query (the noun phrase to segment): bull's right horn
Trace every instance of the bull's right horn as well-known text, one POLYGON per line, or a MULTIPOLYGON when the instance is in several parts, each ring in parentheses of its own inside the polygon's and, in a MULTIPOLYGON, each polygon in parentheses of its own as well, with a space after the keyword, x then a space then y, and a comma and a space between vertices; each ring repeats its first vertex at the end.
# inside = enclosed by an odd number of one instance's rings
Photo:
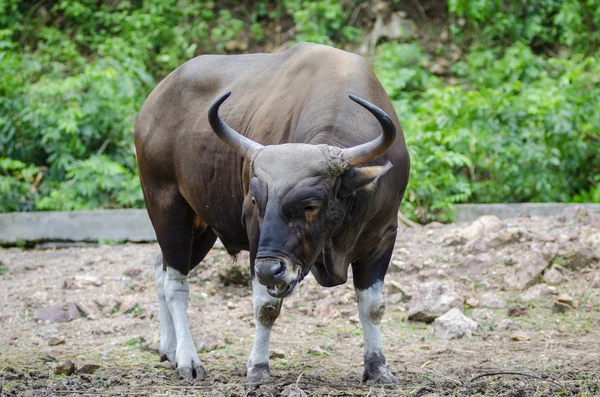
POLYGON ((218 113, 219 108, 224 101, 231 95, 231 92, 227 92, 213 102, 208 111, 208 117, 211 127, 217 136, 226 144, 246 159, 251 160, 254 154, 259 150, 263 148, 263 145, 253 141, 237 132, 227 125, 220 117, 218 113))

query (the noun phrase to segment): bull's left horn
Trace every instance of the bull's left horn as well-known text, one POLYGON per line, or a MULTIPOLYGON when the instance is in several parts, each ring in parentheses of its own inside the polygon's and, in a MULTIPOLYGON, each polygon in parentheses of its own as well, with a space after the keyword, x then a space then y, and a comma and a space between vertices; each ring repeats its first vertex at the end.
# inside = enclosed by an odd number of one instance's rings
POLYGON ((383 133, 375 139, 360 145, 345 149, 342 149, 343 156, 348 163, 353 167, 366 163, 384 154, 392 145, 395 141, 396 137, 396 127, 391 117, 383 110, 367 101, 353 95, 349 95, 350 99, 362 106, 377 118, 383 129, 383 133))
POLYGON ((253 141, 237 132, 230 127, 222 120, 218 114, 219 107, 231 94, 231 92, 227 92, 213 102, 208 111, 208 117, 211 127, 217 136, 226 144, 245 158, 251 160, 256 151, 262 149, 263 145, 253 141))

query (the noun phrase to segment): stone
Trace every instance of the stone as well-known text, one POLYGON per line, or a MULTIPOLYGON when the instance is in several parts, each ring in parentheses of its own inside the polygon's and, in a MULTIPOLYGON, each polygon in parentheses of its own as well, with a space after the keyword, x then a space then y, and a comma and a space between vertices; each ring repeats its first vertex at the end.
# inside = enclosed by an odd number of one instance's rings
POLYGON ((541 282, 541 274, 548 265, 548 261, 538 252, 528 252, 521 258, 516 260, 518 261, 505 276, 504 281, 507 286, 512 289, 523 290, 541 282))
POLYGON ((52 306, 41 310, 36 314, 35 319, 37 320, 55 322, 68 322, 81 317, 86 314, 79 310, 76 304, 71 302, 57 304, 52 306))
POLYGON ((272 359, 281 359, 285 358, 285 354, 282 351, 278 350, 271 350, 270 353, 269 358, 272 359))
POLYGON ((65 340, 63 338, 57 337, 52 337, 48 338, 48 345, 51 346, 55 346, 63 344, 65 344, 65 340))
POLYGON ((538 300, 542 298, 542 296, 546 296, 551 295, 551 291, 547 284, 538 284, 531 287, 521 294, 520 299, 521 301, 526 303, 531 301, 538 300))
POLYGON ((495 294, 491 292, 487 292, 480 297, 479 302, 480 307, 484 307, 493 309, 497 309, 506 307, 506 302, 499 297, 495 294))
POLYGON ((211 333, 204 333, 199 341, 197 345, 197 350, 200 352, 209 352, 214 350, 221 349, 226 347, 226 343, 221 339, 211 333))
POLYGON ((600 272, 596 272, 598 273, 595 273, 592 283, 592 287, 595 288, 600 288, 600 272))
POLYGON ((522 330, 516 330, 518 331, 514 331, 511 335, 511 339, 514 341, 529 341, 530 339, 529 335, 525 332, 522 330))
POLYGON ((77 370, 78 375, 79 374, 92 374, 96 371, 101 368, 101 366, 97 364, 93 363, 84 363, 84 364, 80 366, 77 370))
POLYGON ((98 287, 102 285, 102 281, 97 277, 93 276, 77 275, 77 276, 66 278, 63 282, 63 288, 66 289, 76 290, 79 289, 85 289, 94 286, 98 287))
POLYGON ((497 331, 513 331, 520 330, 521 328, 519 324, 514 321, 510 319, 503 319, 498 323, 497 327, 497 331))
POLYGON ((599 259, 596 255, 594 251, 587 247, 583 246, 580 246, 575 249, 572 249, 563 254, 564 262, 564 267, 568 269, 577 271, 590 266, 594 262, 599 259))
POLYGON ((578 305, 576 301, 570 296, 566 294, 560 294, 556 299, 553 306, 553 313, 564 313, 569 310, 576 308, 578 305))
POLYGON ((72 361, 68 360, 64 361, 62 361, 56 364, 55 368, 54 369, 54 373, 57 375, 65 375, 69 376, 73 374, 75 371, 75 365, 72 361))
POLYGON ((408 301, 410 300, 412 296, 411 295, 400 283, 393 280, 390 280, 385 282, 386 293, 389 295, 401 294, 401 300, 404 301, 408 301))
POLYGON ((497 216, 493 215, 486 215, 482 216, 461 231, 461 236, 467 240, 473 240, 480 237, 485 237, 485 236, 498 231, 502 225, 502 221, 497 216))
POLYGON ((519 317, 524 315, 528 312, 528 308, 527 307, 513 306, 509 307, 507 312, 508 316, 513 317, 519 317))
POLYGON ((546 270, 543 275, 544 282, 549 285, 558 285, 562 283, 564 279, 563 275, 562 274, 557 268, 554 264, 550 269, 546 270))
POLYGON ((409 306, 408 319, 412 321, 420 321, 428 323, 447 312, 453 308, 462 310, 464 301, 463 297, 456 289, 452 283, 444 281, 431 281, 423 284, 414 292, 409 306))
POLYGON ((283 397, 306 397, 309 395, 304 391, 294 382, 295 383, 291 383, 283 388, 280 395, 283 397))
POLYGON ((493 315, 491 311, 488 309, 479 308, 481 309, 474 309, 472 312, 471 316, 473 320, 480 324, 485 322, 490 323, 492 323, 494 319, 493 320, 493 315))
POLYGON ((459 309, 453 308, 442 316, 435 319, 434 324, 434 333, 437 337, 448 340, 451 339, 455 339, 465 337, 470 337, 477 331, 478 323, 466 317, 459 309))

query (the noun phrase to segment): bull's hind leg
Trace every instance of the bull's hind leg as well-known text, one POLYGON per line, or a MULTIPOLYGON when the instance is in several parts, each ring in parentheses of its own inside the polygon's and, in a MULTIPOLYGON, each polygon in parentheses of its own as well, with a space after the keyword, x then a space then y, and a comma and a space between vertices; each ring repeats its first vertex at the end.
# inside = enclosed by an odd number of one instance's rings
POLYGON ((187 276, 192 267, 196 265, 204 256, 214 242, 216 237, 211 229, 198 230, 198 220, 191 208, 178 193, 169 194, 168 189, 162 189, 163 194, 168 194, 159 201, 157 196, 153 197, 156 202, 149 202, 147 198, 147 204, 161 250, 163 258, 163 272, 157 270, 157 292, 159 297, 161 328, 161 352, 176 368, 181 378, 201 378, 205 376, 205 370, 200 361, 190 331, 187 313, 189 293, 189 287, 187 276), (163 203, 168 203, 158 210, 157 206, 163 203))
POLYGON ((255 324, 255 337, 250 357, 247 364, 247 375, 246 380, 249 382, 263 382, 268 380, 270 376, 269 355, 269 344, 272 327, 280 312, 282 300, 270 296, 267 291, 266 287, 260 284, 254 275, 252 283, 254 316, 255 324))
POLYGON ((166 272, 163 268, 163 258, 162 253, 160 250, 155 257, 156 287, 159 303, 160 348, 159 349, 161 362, 167 360, 174 366, 176 362, 175 360, 176 346, 177 342, 175 332, 172 316, 169 310, 165 296, 164 287, 166 272))
POLYGON ((364 348, 364 370, 363 381, 371 380, 376 383, 396 383, 399 379, 393 375, 386 364, 380 328, 380 323, 384 313, 385 307, 383 299, 383 282, 393 250, 389 250, 370 261, 353 264, 353 271, 355 291, 357 296, 359 317, 363 328, 364 348))

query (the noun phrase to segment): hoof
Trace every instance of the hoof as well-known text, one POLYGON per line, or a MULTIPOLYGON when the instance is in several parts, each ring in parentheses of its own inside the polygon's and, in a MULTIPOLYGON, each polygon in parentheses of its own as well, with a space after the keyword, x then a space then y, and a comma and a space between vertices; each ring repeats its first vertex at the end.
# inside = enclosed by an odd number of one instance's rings
POLYGON ((270 369, 268 363, 264 363, 260 364, 254 365, 248 367, 247 372, 246 378, 246 382, 251 383, 260 383, 268 381, 270 378, 270 369))
POLYGON ((390 384, 397 383, 399 379, 393 375, 386 364, 385 357, 380 353, 376 353, 365 357, 365 370, 363 376, 363 382, 367 382, 379 384, 390 384))
POLYGON ((167 353, 160 352, 160 362, 168 361, 170 364, 171 368, 175 368, 176 366, 175 351, 171 352, 167 352, 167 353))
POLYGON ((178 367, 177 372, 180 379, 194 379, 201 380, 206 377, 206 371, 201 364, 195 364, 191 367, 178 367))
POLYGON ((363 376, 363 381, 365 382, 377 384, 393 384, 398 382, 399 378, 395 376, 387 369, 387 373, 381 373, 374 375, 369 375, 365 373, 363 376))

